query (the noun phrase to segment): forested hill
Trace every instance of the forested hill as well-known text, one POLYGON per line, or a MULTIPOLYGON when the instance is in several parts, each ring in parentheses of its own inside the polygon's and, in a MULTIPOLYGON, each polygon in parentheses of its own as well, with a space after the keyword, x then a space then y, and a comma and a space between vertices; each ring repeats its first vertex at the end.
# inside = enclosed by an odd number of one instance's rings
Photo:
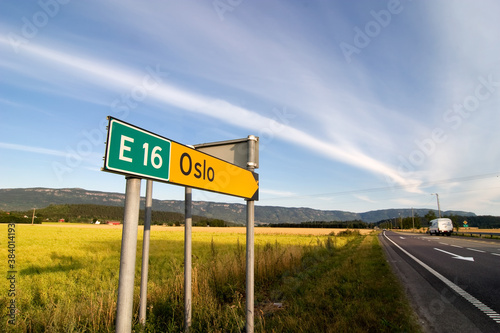
MULTIPOLYGON (((35 208, 44 208, 50 205, 81 204, 87 204, 123 207, 125 195, 121 193, 114 193, 94 191, 77 188, 56 189, 44 188, 22 188, 18 189, 0 189, 0 210, 7 211, 25 211, 35 208)), ((260 223, 297 223, 313 221, 350 221, 359 220, 370 223, 392 218, 412 216, 412 209, 386 209, 359 213, 337 210, 320 210, 302 207, 294 208, 271 206, 262 206, 257 202, 255 209, 255 222, 260 223)), ((206 218, 221 219, 230 222, 244 224, 246 219, 246 204, 224 203, 196 201, 193 204, 193 214, 206 218)), ((153 199, 153 211, 180 213, 184 213, 184 202, 177 200, 159 200, 153 199)), ((446 211, 447 215, 476 216, 470 212, 446 211)), ((428 213, 429 209, 415 209, 414 213, 423 216, 428 213)), ((142 209, 144 206, 144 198, 142 198, 142 209)))

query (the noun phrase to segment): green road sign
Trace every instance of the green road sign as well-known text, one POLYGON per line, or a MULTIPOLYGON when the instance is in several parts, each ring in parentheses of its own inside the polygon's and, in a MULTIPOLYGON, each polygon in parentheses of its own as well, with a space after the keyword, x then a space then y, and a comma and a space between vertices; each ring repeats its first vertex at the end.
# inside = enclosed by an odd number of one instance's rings
POLYGON ((169 181, 170 171, 170 159, 171 141, 152 133, 113 118, 110 118, 108 130, 108 137, 106 145, 106 150, 105 161, 103 170, 108 171, 139 176, 145 178, 150 178, 162 181, 169 181))
POLYGON ((103 171, 135 176, 204 190, 236 196, 253 200, 258 200, 258 193, 259 185, 258 174, 250 171, 218 158, 147 131, 114 118, 110 117, 103 171))

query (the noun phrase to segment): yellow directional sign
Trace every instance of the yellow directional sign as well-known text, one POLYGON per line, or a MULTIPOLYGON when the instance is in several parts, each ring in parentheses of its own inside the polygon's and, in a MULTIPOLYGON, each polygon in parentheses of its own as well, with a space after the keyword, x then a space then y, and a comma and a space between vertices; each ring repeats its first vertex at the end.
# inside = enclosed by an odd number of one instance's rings
POLYGON ((259 187, 258 174, 202 152, 147 131, 117 119, 110 117, 104 166, 102 171, 106 171, 128 175, 134 175, 139 177, 226 194, 241 197, 252 200, 258 200, 258 191, 259 187))
POLYGON ((190 187, 204 189, 210 191, 232 195, 249 199, 258 200, 258 189, 259 187, 257 174, 212 156, 175 142, 171 142, 170 178, 169 182, 190 187))

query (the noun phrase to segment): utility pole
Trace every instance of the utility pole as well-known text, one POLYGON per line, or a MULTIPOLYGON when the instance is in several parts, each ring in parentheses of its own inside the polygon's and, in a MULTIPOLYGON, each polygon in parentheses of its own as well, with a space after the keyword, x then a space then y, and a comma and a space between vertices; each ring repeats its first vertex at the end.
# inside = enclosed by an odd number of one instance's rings
POLYGON ((441 218, 440 207, 439 198, 438 193, 433 193, 430 195, 436 195, 438 208, 438 218, 441 218))
POLYGON ((414 211, 412 206, 412 226, 413 224, 412 233, 414 230, 414 211))
POLYGON ((34 224, 35 212, 35 208, 33 208, 32 222, 32 226, 34 224))

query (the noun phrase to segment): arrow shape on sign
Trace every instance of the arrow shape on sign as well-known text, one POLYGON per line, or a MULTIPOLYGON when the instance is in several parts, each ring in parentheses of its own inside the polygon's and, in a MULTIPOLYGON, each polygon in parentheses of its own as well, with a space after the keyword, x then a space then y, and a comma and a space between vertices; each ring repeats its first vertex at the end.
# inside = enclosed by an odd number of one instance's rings
POLYGON ((474 258, 472 257, 465 257, 449 252, 436 248, 434 248, 434 249, 447 254, 452 255, 454 259, 458 259, 468 261, 474 261, 474 258))
POLYGON ((171 165, 169 182, 185 186, 226 194, 237 196, 253 200, 258 200, 258 193, 259 185, 258 174, 242 168, 213 156, 207 154, 176 142, 171 141, 171 165))

